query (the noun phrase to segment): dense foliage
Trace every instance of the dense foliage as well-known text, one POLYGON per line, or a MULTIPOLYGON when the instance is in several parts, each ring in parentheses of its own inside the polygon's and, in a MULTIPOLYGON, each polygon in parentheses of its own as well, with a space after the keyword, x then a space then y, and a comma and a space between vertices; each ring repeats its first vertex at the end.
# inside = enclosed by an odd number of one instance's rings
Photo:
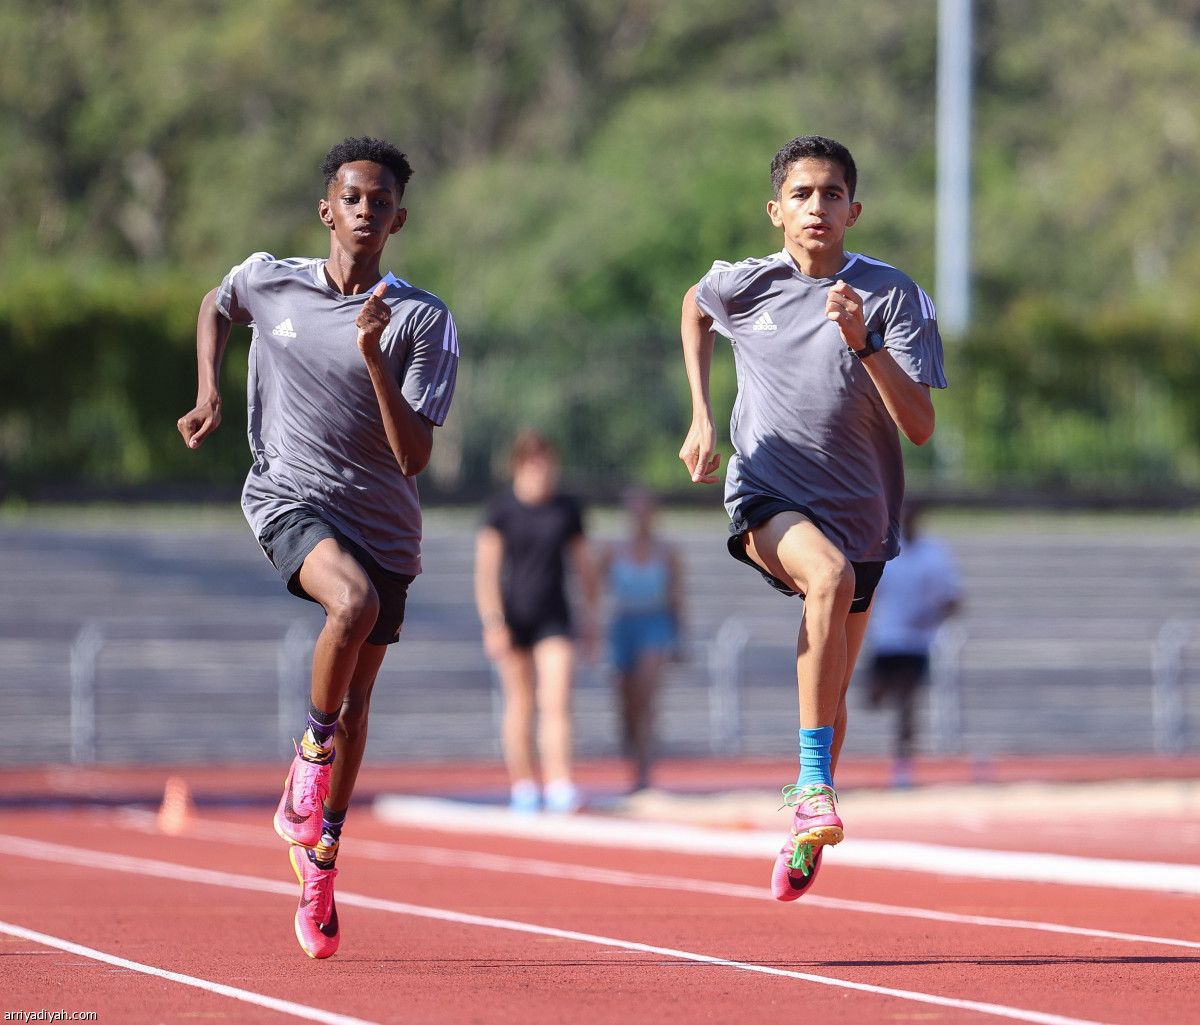
MULTIPOLYGON (((417 170, 407 198, 411 219, 391 251, 393 270, 445 297, 459 320, 465 358, 461 396, 438 444, 429 484, 450 495, 487 488, 504 440, 519 423, 540 422, 563 443, 569 469, 595 489, 635 475, 665 487, 684 483, 674 459, 688 413, 676 334, 679 298, 715 258, 737 259, 779 247, 764 214, 770 156, 791 135, 818 131, 844 140, 858 157, 864 213, 848 244, 904 268, 932 291, 936 5, 932 0, 861 0, 853 4, 748 0, 399 0, 389 3, 307 0, 11 0, 0 9, 0 344, 0 488, 23 490, 52 477, 115 483, 237 479, 245 463, 239 334, 226 368, 226 424, 202 454, 185 452, 172 426, 195 392, 191 331, 197 301, 229 266, 254 250, 321 255, 328 243, 315 216, 320 158, 346 134, 382 134, 406 147, 417 170)), ((975 325, 970 335, 947 346, 951 390, 937 397, 940 421, 935 441, 910 457, 923 486, 987 491, 1012 485, 1159 490, 1200 487, 1200 310, 1193 283, 1200 275, 1200 1, 1098 0, 1082 5, 976 0, 975 325)), ((729 412, 733 372, 725 351, 716 368, 718 418, 729 412)))

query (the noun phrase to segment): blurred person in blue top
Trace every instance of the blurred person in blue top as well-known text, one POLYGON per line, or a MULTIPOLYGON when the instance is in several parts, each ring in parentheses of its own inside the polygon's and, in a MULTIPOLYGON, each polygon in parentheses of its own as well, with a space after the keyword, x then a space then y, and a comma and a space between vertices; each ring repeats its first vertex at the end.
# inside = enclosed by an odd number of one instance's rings
POLYGON ((893 703, 897 711, 892 782, 898 787, 912 784, 912 759, 915 741, 915 697, 927 679, 933 641, 942 624, 959 609, 961 600, 961 578, 949 546, 921 530, 923 510, 918 502, 908 502, 903 509, 901 554, 888 565, 875 592, 874 614, 870 622, 867 639, 874 652, 869 675, 868 704, 873 708, 893 703))
POLYGON ((648 787, 655 742, 655 705, 665 663, 678 650, 681 616, 681 565, 674 547, 655 534, 657 502, 647 490, 633 486, 623 497, 629 536, 613 544, 602 556, 600 577, 606 587, 610 611, 609 643, 612 663, 617 675, 624 749, 634 768, 634 792, 648 787))

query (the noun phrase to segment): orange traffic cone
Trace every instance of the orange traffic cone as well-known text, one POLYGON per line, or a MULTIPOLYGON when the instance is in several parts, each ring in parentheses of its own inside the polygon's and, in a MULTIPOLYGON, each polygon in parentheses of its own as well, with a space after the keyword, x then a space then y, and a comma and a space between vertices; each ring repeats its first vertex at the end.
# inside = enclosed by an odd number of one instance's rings
POLYGON ((182 776, 172 776, 167 779, 157 821, 160 832, 173 836, 182 835, 187 831, 194 813, 194 807, 188 784, 182 776))

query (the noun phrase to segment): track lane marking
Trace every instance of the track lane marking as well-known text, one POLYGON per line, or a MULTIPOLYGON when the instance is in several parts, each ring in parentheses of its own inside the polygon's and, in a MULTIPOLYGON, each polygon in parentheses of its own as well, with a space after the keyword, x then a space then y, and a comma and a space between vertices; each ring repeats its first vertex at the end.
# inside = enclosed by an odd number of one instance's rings
MULTIPOLYGON (((881 986, 725 958, 600 935, 407 903, 342 891, 336 898, 343 905, 445 922, 575 941, 597 946, 658 955, 677 960, 778 977, 959 1010, 968 1010, 1037 1025, 1109 1025, 1101 1022, 997 1004, 881 986)), ((180 881, 295 897, 295 886, 264 878, 193 867, 165 861, 102 852, 8 835, 0 835, 0 847, 7 855, 49 860, 93 869, 133 873, 180 881)), ((361 1025, 361 1020, 350 1019, 347 1025, 361 1025)))
POLYGON ((160 978, 290 1015, 309 1021, 330 1025, 380 1025, 374 1022, 284 1000, 137 962, 67 940, 36 931, 11 923, 0 921, 0 932, 134 972, 160 978))
MULTIPOLYGON (((684 882, 675 877, 610 869, 507 855, 483 855, 475 852, 373 840, 355 836, 348 841, 345 850, 369 860, 392 863, 401 858, 434 866, 517 874, 613 886, 694 892, 745 899, 775 901, 765 887, 691 879, 684 882)), ((1196 941, 1027 920, 965 914, 816 895, 805 896, 804 905, 831 910, 933 921, 948 924, 1030 930, 1057 934, 1196 949, 1200 949, 1200 941, 1196 941)), ((261 828, 235 822, 208 818, 195 820, 186 835, 191 839, 277 849, 279 839, 261 828)), ((145 833, 158 834, 156 814, 133 808, 118 811, 117 821, 145 833)))
MULTIPOLYGON (((567 817, 518 816, 503 807, 475 805, 445 799, 394 795, 376 798, 374 812, 383 822, 455 833, 480 833, 579 845, 659 850, 693 854, 774 859, 785 831, 731 830, 680 823, 661 823, 584 814, 567 817)), ((976 878, 1194 894, 1200 894, 1200 866, 1181 863, 1122 860, 849 837, 827 854, 827 864, 976 878)))

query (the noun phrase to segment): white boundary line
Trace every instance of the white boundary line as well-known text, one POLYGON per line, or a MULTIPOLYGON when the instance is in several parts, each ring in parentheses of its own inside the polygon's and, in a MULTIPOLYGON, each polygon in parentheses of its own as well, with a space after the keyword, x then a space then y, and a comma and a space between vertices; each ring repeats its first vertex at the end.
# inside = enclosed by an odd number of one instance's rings
MULTIPOLYGON (((393 901, 345 892, 336 898, 344 905, 440 921, 569 940, 785 978, 960 1010, 968 1010, 1037 1025, 1105 1025, 1100 1022, 1001 1005, 881 986, 733 960, 688 951, 574 931, 393 901)), ((253 891, 295 895, 295 886, 267 879, 181 865, 164 861, 112 854, 0 834, 0 847, 7 856, 21 856, 87 867, 253 891)), ((180 975, 176 981, 204 982, 180 975)), ((344 1019, 348 1025, 363 1025, 359 1020, 344 1019)), ((20 935, 30 938, 40 935, 24 930, 20 935)))
MULTIPOLYGON (((374 813, 383 822, 456 833, 467 832, 528 838, 561 843, 660 850, 692 854, 774 859, 784 831, 728 830, 684 824, 669 824, 591 815, 553 816, 514 815, 505 808, 474 805, 435 798, 384 796, 375 800, 374 813)), ((953 847, 922 843, 849 838, 827 853, 828 864, 990 879, 1176 893, 1200 894, 1200 865, 1107 859, 1052 854, 953 847)))
MULTIPOLYGON (((765 884, 757 886, 616 870, 547 860, 396 843, 354 837, 346 842, 345 850, 353 856, 388 863, 407 861, 458 869, 527 875, 601 885, 678 891, 746 899, 775 901, 765 884)), ((923 920, 977 927, 1009 928, 1101 939, 1200 949, 1200 941, 1187 940, 1035 921, 956 913, 920 908, 812 895, 804 897, 804 907, 923 920)), ((278 848, 278 838, 267 830, 237 822, 194 818, 187 835, 190 840, 278 848)), ((142 832, 158 834, 156 814, 142 809, 128 808, 116 812, 117 823, 142 832)))
POLYGON ((210 992, 219 995, 295 1016, 304 1020, 331 1025, 379 1025, 374 1022, 284 1000, 144 964, 0 920, 0 932, 87 958, 210 992))

